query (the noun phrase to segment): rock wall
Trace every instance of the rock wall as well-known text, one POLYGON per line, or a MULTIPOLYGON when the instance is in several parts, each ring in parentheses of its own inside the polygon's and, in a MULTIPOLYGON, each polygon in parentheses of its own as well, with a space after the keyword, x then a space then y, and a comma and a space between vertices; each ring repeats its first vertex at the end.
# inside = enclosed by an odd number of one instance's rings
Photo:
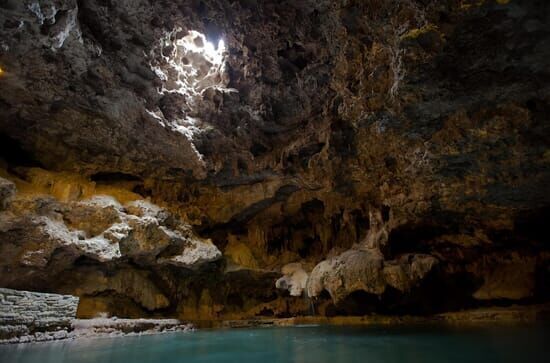
POLYGON ((81 315, 90 317, 100 312, 129 317, 160 315, 192 320, 309 314, 312 309, 302 293, 309 291, 318 314, 362 314, 370 312, 429 313, 496 304, 537 303, 549 300, 550 253, 546 225, 550 215, 550 134, 548 118, 550 111, 550 2, 531 0, 289 0, 158 0, 9 0, 0 2, 0 174, 0 254, 0 286, 74 294, 82 297, 81 315), (198 48, 206 41, 226 43, 217 67, 183 46, 191 30, 205 34, 192 40, 198 48))
POLYGON ((46 340, 61 339, 66 337, 72 321, 76 316, 79 298, 74 296, 13 290, 11 289, 0 288, 0 342, 5 341, 13 342, 18 341, 23 342, 31 340, 46 340))

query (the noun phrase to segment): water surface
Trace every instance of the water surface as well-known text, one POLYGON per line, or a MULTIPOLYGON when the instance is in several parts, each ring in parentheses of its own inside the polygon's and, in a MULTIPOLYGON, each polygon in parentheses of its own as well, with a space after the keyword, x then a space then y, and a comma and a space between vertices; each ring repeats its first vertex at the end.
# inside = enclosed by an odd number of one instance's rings
POLYGON ((0 346, 0 362, 5 363, 171 363, 225 362, 246 363, 283 363, 287 362, 306 363, 337 363, 356 362, 367 363, 420 362, 425 363, 458 362, 462 363, 483 362, 549 362, 548 327, 539 326, 523 327, 478 327, 474 328, 426 327, 411 326, 405 327, 361 327, 303 326, 272 328, 217 330, 206 330, 189 333, 173 333, 157 335, 129 337, 92 339, 0 346))

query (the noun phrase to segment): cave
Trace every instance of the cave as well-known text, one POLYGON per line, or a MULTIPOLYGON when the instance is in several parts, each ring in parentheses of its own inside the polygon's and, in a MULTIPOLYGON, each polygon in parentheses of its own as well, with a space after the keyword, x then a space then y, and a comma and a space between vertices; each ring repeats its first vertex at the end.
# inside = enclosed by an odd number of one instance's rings
MULTIPOLYGON (((24 343, 98 336, 125 336, 197 331, 196 337, 211 333, 238 340, 224 346, 239 346, 244 338, 229 328, 268 329, 258 335, 259 355, 233 351, 204 360, 253 361, 354 361, 374 345, 355 345, 355 339, 396 337, 409 328, 429 324, 453 341, 452 324, 524 322, 534 338, 505 355, 511 359, 524 348, 539 354, 537 343, 550 317, 550 247, 545 226, 550 217, 550 3, 537 0, 302 0, 290 1, 268 0, 0 0, 0 343, 24 343), (317 336, 337 342, 341 334, 351 339, 342 343, 342 357, 327 347, 308 349, 317 336), (298 346, 287 339, 304 324, 298 346), (381 323, 392 331, 376 330, 381 323)), ((15 357, 9 345, 0 344, 0 361, 33 362, 31 352, 15 357)), ((404 351, 402 358, 383 351, 379 360, 391 362, 417 354, 403 341, 394 342, 404 351)), ((198 359, 205 340, 190 338, 191 360, 198 359)), ((427 362, 448 360, 436 349, 431 356, 418 356, 427 362)), ((113 348, 112 363, 127 348, 122 344, 113 348)), ((489 346, 474 347, 457 338, 466 353, 489 346)), ((419 344, 432 344, 433 336, 418 334, 419 344)), ((498 361, 494 353, 487 351, 484 361, 498 361)), ((134 361, 150 362, 147 353, 134 361)), ((178 344, 159 337, 159 344, 178 344)))

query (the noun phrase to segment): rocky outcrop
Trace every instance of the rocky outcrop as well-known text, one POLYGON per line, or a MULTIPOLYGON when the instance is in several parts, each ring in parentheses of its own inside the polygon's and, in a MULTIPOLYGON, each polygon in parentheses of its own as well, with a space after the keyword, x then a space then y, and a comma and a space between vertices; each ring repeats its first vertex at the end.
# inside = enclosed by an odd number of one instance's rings
POLYGON ((65 339, 71 329, 71 322, 75 318, 79 299, 75 296, 29 292, 0 288, 0 344, 6 343, 65 339))
POLYGON ((121 319, 114 317, 115 318, 73 319, 71 326, 73 330, 69 336, 70 339, 79 338, 90 338, 105 337, 126 336, 154 334, 172 332, 186 332, 194 330, 192 324, 186 324, 176 319, 121 319))
POLYGON ((288 290, 291 296, 302 296, 305 288, 308 281, 308 274, 303 268, 301 263, 291 263, 283 266, 281 271, 283 276, 276 281, 276 288, 281 289, 288 290))
POLYGON ((529 256, 521 256, 514 252, 513 254, 487 257, 481 260, 471 268, 483 278, 483 283, 473 295, 476 299, 483 300, 492 300, 502 299, 519 300, 529 298, 533 296, 535 292, 535 278, 537 262, 535 257, 529 256))
POLYGON ((210 241, 202 239, 194 234, 188 225, 180 221, 167 211, 145 200, 135 200, 122 205, 114 197, 101 195, 76 200, 69 198, 64 202, 47 195, 25 191, 19 195, 15 193, 15 185, 10 183, 13 201, 8 209, 0 213, 0 249, 7 257, 0 262, 2 270, 1 284, 8 286, 26 286, 40 288, 40 282, 56 285, 56 290, 85 297, 107 292, 115 292, 134 301, 140 306, 151 311, 168 307, 170 302, 148 277, 149 273, 128 265, 128 261, 141 267, 171 265, 191 270, 221 258, 221 253, 210 241), (109 271, 78 265, 84 259, 99 264, 111 264, 109 271), (67 275, 63 281, 55 281, 59 273, 67 275))
MULTIPOLYGON (((132 269, 121 269, 111 274, 107 274, 91 269, 81 269, 71 276, 65 284, 65 288, 72 289, 80 296, 94 296, 107 291, 115 292, 123 296, 126 296, 144 308, 151 311, 168 307, 170 303, 166 296, 151 282, 147 273, 143 271, 132 269)), ((97 315, 100 311, 94 311, 93 314, 88 313, 89 317, 97 315)), ((78 315, 82 317, 87 314, 81 310, 78 315)), ((108 311, 103 312, 108 314, 108 311)))
POLYGON ((88 199, 63 203, 50 197, 31 195, 14 200, 13 207, 1 215, 3 251, 17 257, 4 261, 4 266, 24 266, 32 268, 45 268, 54 257, 54 253, 65 253, 65 261, 68 265, 80 257, 84 257, 101 262, 109 262, 127 258, 140 265, 163 264, 172 264, 188 268, 195 268, 204 263, 217 260, 222 256, 219 250, 210 242, 193 235, 189 227, 176 220, 166 211, 144 200, 133 201, 123 207, 115 198, 107 196, 95 196, 88 199), (172 253, 164 253, 168 248, 172 253))
POLYGON ((395 260, 385 261, 379 252, 359 249, 347 251, 338 256, 320 263, 313 270, 307 282, 307 292, 309 297, 318 297, 325 289, 336 304, 351 293, 357 291, 362 291, 377 295, 382 295, 388 285, 402 292, 408 291, 420 282, 432 269, 437 263, 437 259, 428 255, 405 255, 395 260))

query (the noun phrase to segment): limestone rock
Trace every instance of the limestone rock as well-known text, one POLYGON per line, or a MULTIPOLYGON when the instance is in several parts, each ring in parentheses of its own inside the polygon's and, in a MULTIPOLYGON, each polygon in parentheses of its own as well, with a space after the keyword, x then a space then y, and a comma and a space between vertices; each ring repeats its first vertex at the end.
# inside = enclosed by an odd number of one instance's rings
POLYGON ((193 326, 182 322, 176 319, 122 319, 115 317, 110 318, 76 319, 72 322, 73 331, 68 335, 72 338, 89 338, 102 337, 125 336, 151 334, 156 334, 166 332, 183 332, 193 330, 193 326))
POLYGON ((152 283, 148 277, 149 274, 145 271, 126 268, 119 271, 112 275, 106 274, 99 271, 94 271, 84 270, 76 273, 71 278, 72 281, 68 281, 64 284, 70 289, 73 281, 78 282, 78 286, 75 292, 78 295, 93 295, 107 291, 114 291, 120 294, 131 298, 146 309, 151 311, 168 307, 170 303, 166 296, 152 283))
POLYGON ((14 197, 16 193, 16 189, 15 184, 6 179, 2 178, 0 178, 0 210, 5 210, 9 205, 14 197))
POLYGON ((306 288, 308 278, 308 274, 303 268, 301 263, 291 263, 282 267, 281 271, 284 276, 278 279, 275 284, 278 289, 283 289, 289 291, 291 296, 302 296, 303 292, 306 288))
POLYGON ((98 270, 85 275, 77 273, 68 280, 71 284, 61 281, 53 283, 58 289, 84 296, 106 291, 115 291, 122 296, 127 296, 136 301, 147 310, 163 309, 171 303, 148 278, 146 272, 138 272, 124 267, 126 259, 143 266, 161 266, 168 264, 187 269, 194 269, 221 258, 221 252, 209 241, 196 236, 189 225, 181 222, 167 211, 147 201, 135 201, 123 207, 114 197, 99 195, 88 199, 64 202, 39 194, 24 194, 16 198, 12 206, 0 214, 0 250, 4 257, 0 261, 2 271, 0 283, 14 286, 31 286, 22 275, 29 274, 37 276, 36 285, 43 281, 55 281, 56 275, 67 270, 78 271, 80 259, 85 258, 96 263, 111 263, 122 266, 110 275, 104 275, 98 270))
POLYGON ((66 329, 70 328, 71 321, 75 318, 79 300, 76 296, 30 292, 0 288, 0 343, 15 343, 19 342, 53 340, 62 339, 66 337, 66 329))
POLYGON ((252 252, 250 248, 243 242, 238 240, 235 236, 229 235, 228 238, 229 241, 224 251, 224 256, 226 256, 230 261, 231 266, 228 266, 229 269, 237 269, 241 268, 258 269, 259 265, 252 252))
POLYGON ((338 256, 321 262, 312 270, 307 285, 307 290, 308 296, 312 297, 319 296, 323 290, 327 291, 335 302, 337 302, 352 292, 358 290, 366 291, 375 294, 382 294, 386 285, 382 271, 384 264, 383 257, 375 251, 349 250, 338 256))
POLYGON ((222 257, 222 254, 216 246, 209 240, 202 240, 198 238, 186 239, 182 252, 168 258, 160 258, 158 263, 166 263, 177 266, 191 269, 195 269, 206 263, 217 261, 222 257))
POLYGON ((63 215, 65 221, 70 228, 84 231, 88 237, 97 236, 114 224, 121 222, 120 215, 122 206, 113 198, 105 196, 94 196, 94 197, 80 202, 72 203, 66 210, 63 215))
POLYGON ((385 261, 379 250, 360 250, 352 249, 338 256, 321 262, 313 269, 307 282, 307 290, 308 296, 313 297, 319 296, 324 289, 329 293, 333 301, 337 303, 351 293, 355 291, 363 291, 380 296, 388 285, 401 291, 408 291, 425 277, 437 263, 437 259, 428 255, 406 255, 394 260, 385 261))
POLYGON ((439 262, 434 256, 419 254, 409 254, 398 257, 400 258, 393 260, 385 261, 383 271, 384 279, 388 285, 402 292, 408 291, 424 278, 434 267, 439 262))
POLYGON ((473 269, 482 276, 484 281, 482 285, 473 295, 474 298, 481 300, 502 299, 519 300, 529 298, 533 296, 535 288, 536 259, 532 257, 521 256, 517 254, 505 256, 496 256, 496 258, 489 258, 479 263, 486 266, 477 266, 473 269))

